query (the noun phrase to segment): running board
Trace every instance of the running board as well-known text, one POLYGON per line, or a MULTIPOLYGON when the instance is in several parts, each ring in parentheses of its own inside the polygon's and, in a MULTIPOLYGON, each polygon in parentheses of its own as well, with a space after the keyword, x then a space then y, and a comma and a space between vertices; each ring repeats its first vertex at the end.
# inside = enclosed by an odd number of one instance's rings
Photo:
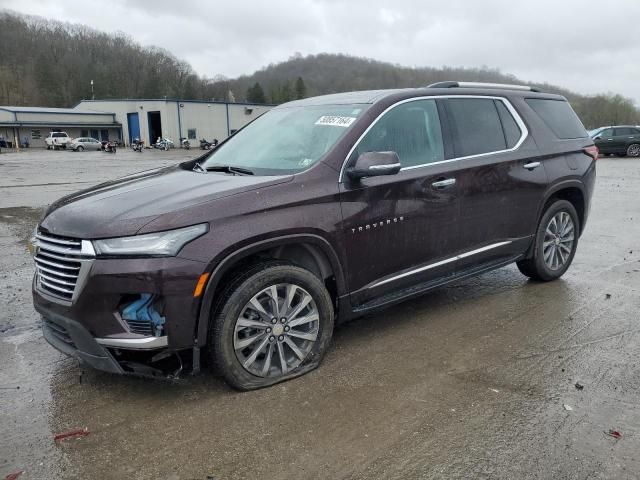
POLYGON ((388 294, 365 303, 353 309, 355 315, 360 315, 391 306, 397 303, 405 301, 422 295, 428 292, 459 280, 465 279, 471 277, 506 266, 519 260, 524 257, 523 253, 494 262, 486 263, 465 269, 459 272, 438 279, 425 282, 388 294))

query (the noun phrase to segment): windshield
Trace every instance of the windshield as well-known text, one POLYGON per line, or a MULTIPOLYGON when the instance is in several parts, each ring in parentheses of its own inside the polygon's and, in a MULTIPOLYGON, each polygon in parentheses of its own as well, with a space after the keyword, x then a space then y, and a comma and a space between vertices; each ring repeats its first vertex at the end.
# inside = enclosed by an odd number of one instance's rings
POLYGON ((201 165, 204 170, 220 166, 228 166, 246 169, 257 175, 278 175, 296 173, 307 169, 321 158, 345 133, 355 121, 370 105, 351 104, 349 105, 328 105, 289 107, 277 108, 266 113, 237 133, 214 151, 201 165))

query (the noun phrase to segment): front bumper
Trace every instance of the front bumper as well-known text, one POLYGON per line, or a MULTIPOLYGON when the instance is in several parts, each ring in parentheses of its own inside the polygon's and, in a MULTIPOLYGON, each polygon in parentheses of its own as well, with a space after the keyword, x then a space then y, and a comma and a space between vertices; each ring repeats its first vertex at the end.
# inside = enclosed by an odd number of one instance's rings
POLYGON ((179 350, 193 347, 199 310, 200 298, 193 298, 193 289, 206 266, 202 263, 174 257, 146 259, 96 259, 92 263, 84 281, 80 282, 72 302, 62 302, 41 290, 34 278, 33 297, 35 309, 48 319, 64 318, 81 326, 100 346, 125 350, 148 350, 164 348, 179 350), (139 294, 151 294, 158 297, 162 304, 161 314, 166 320, 162 336, 151 336, 138 333, 122 318, 121 311, 123 305, 139 294))
POLYGON ((42 316, 42 326, 44 338, 56 349, 68 355, 76 358, 82 363, 95 369, 107 372, 121 374, 126 373, 108 350, 98 343, 96 339, 80 323, 53 312, 40 307, 36 303, 36 309, 42 316))

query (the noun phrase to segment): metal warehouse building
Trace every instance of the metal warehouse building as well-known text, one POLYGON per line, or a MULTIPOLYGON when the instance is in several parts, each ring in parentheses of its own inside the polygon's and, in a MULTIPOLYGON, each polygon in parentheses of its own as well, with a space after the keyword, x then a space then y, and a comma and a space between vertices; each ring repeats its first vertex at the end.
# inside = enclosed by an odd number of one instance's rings
POLYGON ((33 147, 45 147, 44 139, 53 131, 65 131, 72 137, 91 137, 101 140, 121 140, 128 144, 136 137, 142 139, 147 146, 155 143, 158 137, 169 137, 178 145, 180 138, 188 138, 195 147, 202 137, 209 141, 214 139, 223 140, 252 120, 273 107, 269 105, 171 99, 125 99, 121 100, 84 100, 71 109, 28 107, 10 107, 0 106, 0 142, 4 141, 10 147, 27 142, 33 147))
POLYGON ((84 111, 91 110, 114 113, 116 120, 122 124, 122 139, 129 144, 132 139, 138 137, 148 145, 155 143, 158 137, 169 137, 178 145, 179 138, 188 138, 192 144, 203 138, 210 141, 216 138, 221 141, 261 114, 269 110, 273 106, 249 104, 168 99, 132 100, 83 100, 74 108, 84 111))
POLYGON ((90 111, 77 107, 73 109, 46 108, 34 107, 18 107, 0 106, 0 146, 15 147, 16 143, 23 145, 25 141, 34 147, 45 147, 44 140, 51 131, 66 131, 71 137, 90 136, 97 138, 105 137, 110 138, 119 138, 122 127, 114 113, 90 111))

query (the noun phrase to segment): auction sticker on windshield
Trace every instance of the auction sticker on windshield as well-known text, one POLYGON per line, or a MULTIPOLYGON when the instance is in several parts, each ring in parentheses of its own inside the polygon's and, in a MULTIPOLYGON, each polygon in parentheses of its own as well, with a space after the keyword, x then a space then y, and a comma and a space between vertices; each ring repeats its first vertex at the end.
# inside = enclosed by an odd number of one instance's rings
POLYGON ((334 116, 326 115, 328 116, 323 116, 318 119, 315 123, 317 125, 333 126, 348 127, 357 119, 353 117, 339 116, 334 116))

